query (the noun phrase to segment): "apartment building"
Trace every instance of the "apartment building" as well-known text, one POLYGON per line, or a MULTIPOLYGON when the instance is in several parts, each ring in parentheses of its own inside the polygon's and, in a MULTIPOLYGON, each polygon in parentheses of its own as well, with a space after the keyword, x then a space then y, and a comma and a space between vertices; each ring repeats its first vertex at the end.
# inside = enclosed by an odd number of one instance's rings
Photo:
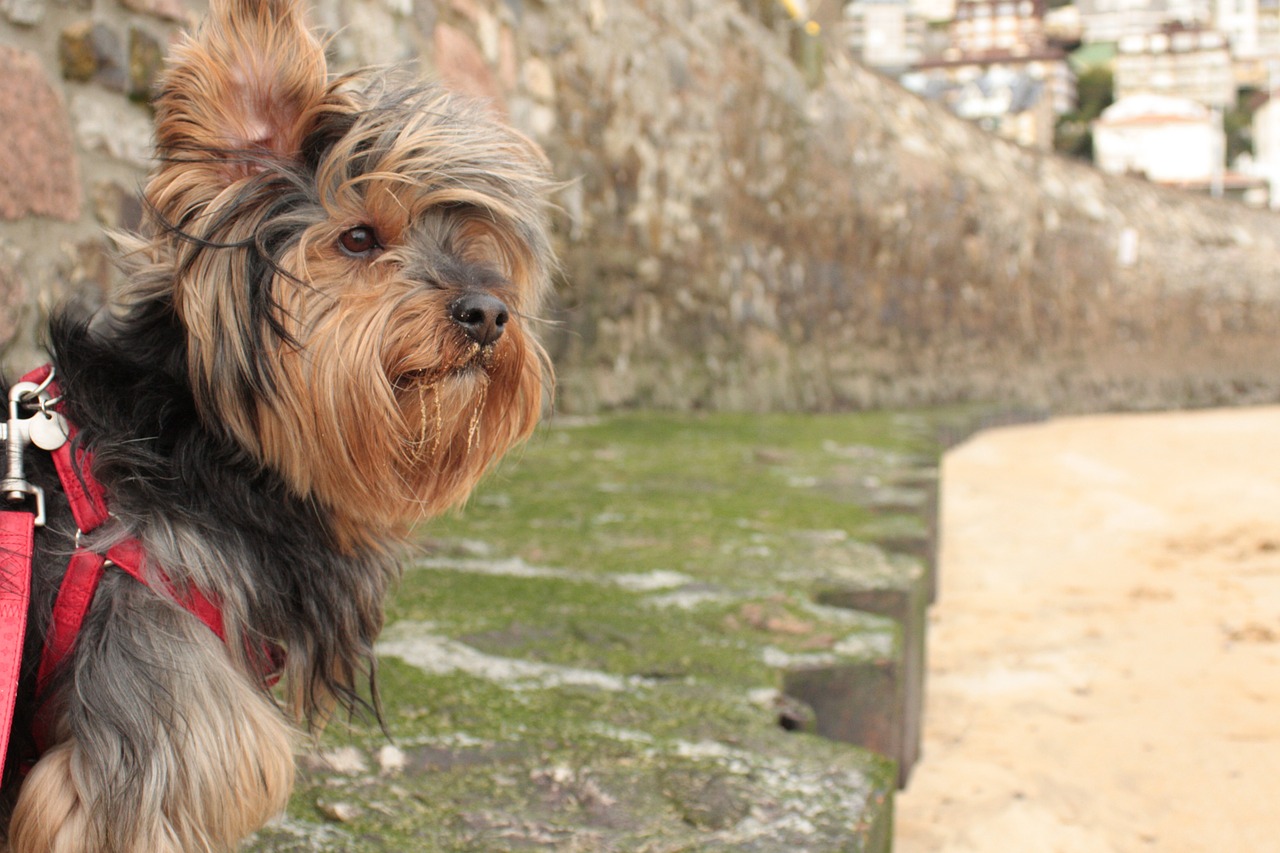
POLYGON ((868 66, 893 74, 903 71, 923 58, 927 23, 909 0, 857 0, 844 7, 844 39, 851 52, 868 66))
MULTIPOLYGON (((1088 42, 1117 42, 1126 37, 1145 35, 1159 30, 1168 23, 1180 22, 1186 25, 1210 25, 1216 0, 1135 0, 1074 0, 1079 12, 1083 41, 1088 42)), ((1244 0, 1251 3, 1257 0, 1244 0)))
POLYGON ((1046 44, 1043 21, 1046 0, 962 0, 957 6, 950 30, 952 48, 958 55, 969 56, 992 52, 1015 54, 1030 54, 1043 50, 1046 44))
POLYGON ((1095 164, 1108 173, 1140 175, 1154 182, 1188 186, 1206 185, 1223 172, 1223 156, 1225 141, 1220 118, 1204 105, 1187 98, 1153 94, 1138 94, 1119 99, 1104 111, 1093 126, 1095 164))
POLYGON ((1151 94, 1186 98, 1209 107, 1224 109, 1234 105, 1237 96, 1229 41, 1221 32, 1200 27, 1165 25, 1160 31, 1126 36, 1118 42, 1114 68, 1114 86, 1116 101, 1135 95, 1151 94))
POLYGON ((1074 79, 1060 50, 1045 49, 1037 53, 1019 55, 989 51, 982 55, 951 60, 925 61, 901 78, 903 86, 929 99, 943 103, 954 113, 996 134, 1028 147, 1050 150, 1053 144, 1054 130, 1058 116, 1070 110, 1074 102, 1074 79))

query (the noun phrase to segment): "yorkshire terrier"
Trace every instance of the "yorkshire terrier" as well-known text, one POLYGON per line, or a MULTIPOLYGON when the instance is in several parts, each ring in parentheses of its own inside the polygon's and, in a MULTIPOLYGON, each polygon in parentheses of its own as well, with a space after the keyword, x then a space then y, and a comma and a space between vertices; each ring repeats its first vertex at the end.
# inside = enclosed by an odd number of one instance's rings
POLYGON ((295 732, 320 727, 335 710, 376 706, 374 643, 383 623, 382 606, 412 522, 460 503, 493 461, 532 432, 550 387, 550 367, 530 328, 555 270, 548 229, 550 178, 542 152, 488 109, 386 69, 330 77, 323 44, 308 28, 296 0, 215 0, 206 22, 173 49, 155 99, 156 166, 145 187, 146 218, 138 235, 119 236, 128 283, 100 310, 64 308, 49 327, 53 367, 10 393, 9 444, 30 432, 14 502, 43 489, 43 525, 36 528, 27 630, 4 774, 3 803, 12 853, 207 853, 227 851, 284 809, 292 786, 295 732), (69 561, 96 557, 100 579, 81 597, 78 633, 68 638, 52 613, 68 609, 69 561), (41 448, 62 438, 72 455, 70 476, 41 448), (87 491, 99 517, 85 524, 74 497, 87 491), (63 435, 36 441, 36 421, 56 423, 63 435))

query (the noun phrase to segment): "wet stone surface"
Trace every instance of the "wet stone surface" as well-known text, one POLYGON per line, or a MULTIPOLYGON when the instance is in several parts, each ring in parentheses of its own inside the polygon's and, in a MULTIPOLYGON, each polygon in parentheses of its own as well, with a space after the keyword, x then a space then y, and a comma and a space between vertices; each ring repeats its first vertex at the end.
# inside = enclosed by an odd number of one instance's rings
MULTIPOLYGON (((929 454, 933 426, 926 417, 867 415, 815 419, 789 416, 688 418, 637 415, 548 426, 482 489, 462 516, 430 524, 421 554, 409 562, 379 647, 389 740, 371 720, 336 724, 300 762, 299 785, 288 816, 261 833, 249 851, 371 851, 572 850, 593 851, 888 851, 897 768, 893 762, 858 745, 819 736, 854 672, 902 668, 903 627, 892 617, 817 602, 832 589, 903 589, 924 577, 920 561, 869 544, 878 525, 922 523, 865 500, 867 483, 895 483, 929 454), (801 701, 784 690, 807 672, 806 690, 822 692, 821 671, 831 671, 833 696, 801 701)), ((903 688, 885 690, 876 724, 898 726, 903 688)))

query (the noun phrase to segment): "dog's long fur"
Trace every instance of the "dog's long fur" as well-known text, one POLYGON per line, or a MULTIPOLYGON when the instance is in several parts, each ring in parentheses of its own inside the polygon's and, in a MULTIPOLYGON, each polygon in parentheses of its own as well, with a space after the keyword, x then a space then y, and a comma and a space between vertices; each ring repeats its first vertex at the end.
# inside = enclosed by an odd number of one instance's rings
POLYGON ((390 71, 329 79, 321 43, 308 31, 295 0, 216 0, 202 29, 175 48, 157 100, 157 166, 145 190, 150 215, 141 234, 123 238, 129 285, 96 316, 68 309, 52 322, 51 341, 66 412, 93 456, 93 473, 106 488, 114 520, 82 544, 99 550, 132 535, 146 548, 148 572, 180 589, 193 584, 221 603, 226 644, 162 590, 108 570, 74 649, 42 704, 54 743, 24 779, 18 766, 33 756, 34 668, 76 531, 48 459, 32 452, 31 477, 51 494, 49 524, 38 535, 29 637, 4 785, 13 853, 209 853, 228 850, 284 807, 292 783, 295 724, 321 725, 334 708, 370 701, 384 596, 397 573, 397 547, 411 522, 461 502, 490 463, 533 430, 550 370, 528 327, 553 273, 544 206, 549 182, 540 152, 486 111, 428 85, 404 85, 390 71), (499 338, 470 332, 457 311, 460 298, 493 296, 509 309, 499 338), (280 687, 268 689, 266 648, 287 653, 280 687))

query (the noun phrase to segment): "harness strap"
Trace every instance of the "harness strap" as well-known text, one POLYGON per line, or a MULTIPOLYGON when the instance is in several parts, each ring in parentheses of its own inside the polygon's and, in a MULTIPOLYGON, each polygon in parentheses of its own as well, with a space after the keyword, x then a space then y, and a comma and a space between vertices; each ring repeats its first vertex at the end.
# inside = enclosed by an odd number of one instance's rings
POLYGON ((81 550, 73 553, 56 598, 49 627, 46 635, 37 678, 37 695, 43 695, 57 665, 67 657, 73 649, 78 630, 86 617, 98 584, 104 572, 104 557, 92 552, 81 550))
MULTIPOLYGON (((169 596, 204 623, 224 644, 228 640, 220 606, 194 585, 177 586, 157 569, 148 576, 144 549, 135 538, 126 539, 108 548, 106 555, 80 547, 75 548, 55 599, 37 673, 36 701, 47 702, 47 687, 61 664, 71 655, 95 594, 107 568, 116 567, 148 587, 157 582, 169 596)), ((29 600, 33 551, 34 516, 27 512, 0 512, 0 769, 4 763, 17 689, 29 600)), ((111 518, 103 486, 92 476, 92 455, 79 446, 76 426, 67 423, 68 439, 51 454, 80 535, 91 533, 111 518)), ((284 665, 285 650, 265 640, 252 656, 260 662, 264 683, 270 687, 278 681, 284 665)), ((35 715, 33 734, 38 751, 44 752, 49 742, 51 715, 45 709, 35 715)), ((53 368, 47 365, 27 374, 22 380, 39 384, 49 378, 53 368)), ((55 404, 60 392, 53 381, 47 389, 55 404)))
MULTIPOLYGON (((111 547, 105 555, 78 547, 72 556, 56 597, 42 652, 37 678, 37 697, 42 696, 58 667, 71 653, 99 584, 109 566, 117 567, 146 586, 152 583, 144 571, 144 552, 137 539, 129 538, 111 547)), ((80 534, 88 534, 110 519, 104 490, 91 473, 91 455, 75 441, 77 430, 74 424, 68 424, 68 441, 52 452, 52 457, 80 534)), ((161 572, 158 579, 167 593, 208 627, 225 643, 226 635, 220 608, 196 587, 178 589, 161 572)), ((28 374, 23 381, 44 382, 52 368, 46 365, 28 374)), ((43 715, 39 715, 35 732, 38 745, 43 752, 46 736, 43 715)), ((55 383, 50 383, 49 392, 55 398, 60 394, 55 383)))
POLYGON ((29 512, 0 511, 0 768, 4 764, 15 705, 24 640, 30 593, 33 546, 34 516, 29 512))

